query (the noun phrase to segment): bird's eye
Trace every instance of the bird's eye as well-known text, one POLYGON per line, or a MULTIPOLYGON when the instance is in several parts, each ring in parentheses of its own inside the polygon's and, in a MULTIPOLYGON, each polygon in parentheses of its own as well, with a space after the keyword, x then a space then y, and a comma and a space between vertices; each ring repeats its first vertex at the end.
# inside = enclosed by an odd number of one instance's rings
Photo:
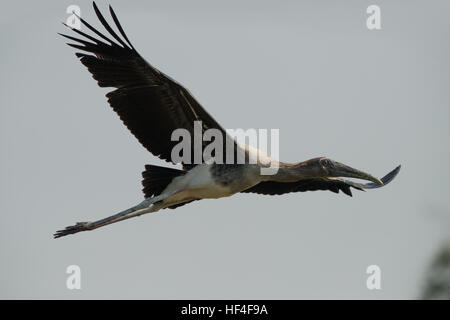
POLYGON ((331 165, 331 161, 330 160, 325 158, 326 159, 322 159, 321 158, 320 163, 323 167, 329 167, 331 165))

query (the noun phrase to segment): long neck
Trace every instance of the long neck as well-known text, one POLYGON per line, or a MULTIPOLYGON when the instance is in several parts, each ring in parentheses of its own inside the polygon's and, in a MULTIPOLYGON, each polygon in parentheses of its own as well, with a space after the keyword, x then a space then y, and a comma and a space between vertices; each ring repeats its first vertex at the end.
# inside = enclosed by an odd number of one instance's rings
POLYGON ((303 162, 292 164, 280 162, 278 172, 274 175, 270 175, 265 178, 269 181, 286 182, 294 182, 302 179, 315 178, 323 176, 324 174, 323 168, 320 166, 312 165, 312 161, 317 159, 311 159, 303 162))

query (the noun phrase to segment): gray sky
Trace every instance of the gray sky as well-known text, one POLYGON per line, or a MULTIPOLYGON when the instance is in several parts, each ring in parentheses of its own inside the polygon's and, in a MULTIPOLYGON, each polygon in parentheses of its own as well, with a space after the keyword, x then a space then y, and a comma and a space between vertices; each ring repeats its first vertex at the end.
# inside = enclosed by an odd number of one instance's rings
MULTIPOLYGON (((57 32, 67 32, 60 22, 67 19, 66 6, 79 4, 82 16, 94 25, 99 26, 89 0, 32 2, 18 1, 5 3, 0 22, 1 47, 0 100, 0 298, 211 298, 363 298, 413 298, 419 296, 426 266, 449 230, 450 183, 449 174, 450 32, 449 1, 355 1, 283 1, 181 1, 110 1, 132 43, 147 60, 189 88, 202 105, 226 128, 280 128, 280 159, 294 162, 322 155, 381 176, 402 163, 400 175, 386 188, 355 193, 353 198, 326 192, 298 193, 275 197, 241 194, 217 200, 198 201, 175 210, 166 210, 90 232, 54 240, 51 233, 74 222, 100 219, 142 201, 140 175, 146 163, 166 165, 146 151, 119 121, 103 96, 108 90, 100 89, 57 32), (381 6, 382 30, 370 31, 366 28, 366 7, 372 3, 381 6), (381 291, 366 289, 366 267, 376 263, 382 270, 381 291), (66 267, 75 264, 82 268, 82 290, 66 289, 66 267)), ((101 9, 106 13, 106 1, 97 1, 101 9)))

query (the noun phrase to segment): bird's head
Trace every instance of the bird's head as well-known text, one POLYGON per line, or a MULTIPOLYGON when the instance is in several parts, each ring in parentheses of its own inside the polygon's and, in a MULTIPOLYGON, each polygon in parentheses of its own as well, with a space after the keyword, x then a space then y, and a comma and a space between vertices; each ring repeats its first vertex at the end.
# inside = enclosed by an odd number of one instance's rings
POLYGON ((321 169, 323 174, 328 177, 344 177, 353 178, 371 181, 376 183, 382 186, 383 182, 379 179, 365 172, 358 170, 346 165, 330 159, 322 157, 316 159, 316 165, 321 169))

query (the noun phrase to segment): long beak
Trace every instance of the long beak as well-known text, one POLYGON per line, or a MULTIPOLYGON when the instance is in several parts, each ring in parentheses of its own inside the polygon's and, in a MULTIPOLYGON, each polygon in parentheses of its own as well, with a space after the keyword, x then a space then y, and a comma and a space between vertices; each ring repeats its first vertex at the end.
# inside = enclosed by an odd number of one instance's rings
POLYGON ((359 170, 350 167, 341 163, 337 162, 333 162, 334 166, 328 169, 330 176, 337 177, 347 177, 361 179, 371 181, 383 186, 384 184, 381 180, 369 174, 359 170))

